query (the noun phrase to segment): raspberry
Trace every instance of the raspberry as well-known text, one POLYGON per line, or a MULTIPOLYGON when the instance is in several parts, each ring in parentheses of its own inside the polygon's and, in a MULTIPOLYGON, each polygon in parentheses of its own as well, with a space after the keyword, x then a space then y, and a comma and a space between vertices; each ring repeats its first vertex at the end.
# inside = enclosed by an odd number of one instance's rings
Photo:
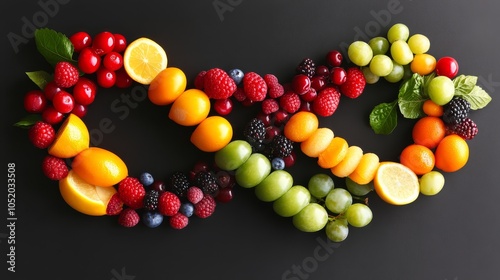
POLYGON ((169 187, 172 192, 178 196, 181 197, 185 195, 187 190, 190 186, 190 184, 188 178, 186 174, 181 172, 175 172, 170 176, 169 181, 169 187))
POLYGON ((447 128, 447 134, 456 134, 460 136, 466 140, 470 140, 474 138, 477 134, 478 130, 477 126, 475 122, 469 118, 465 118, 461 123, 453 125, 448 125, 447 128))
POLYGON ((43 149, 48 147, 51 145, 55 138, 55 131, 53 127, 48 123, 40 121, 38 121, 31 127, 28 133, 29 134, 29 138, 33 145, 38 148, 43 149))
POLYGON ((120 197, 124 204, 134 209, 138 209, 143 207, 143 202, 146 192, 144 187, 137 178, 133 177, 127 177, 121 181, 118 186, 118 192, 120 197))
POLYGON ((246 99, 246 96, 244 91, 243 88, 239 87, 238 87, 234 93, 233 96, 237 101, 242 102, 246 99))
POLYGON ((284 86, 279 83, 278 79, 275 75, 271 74, 265 74, 263 78, 267 85, 268 89, 268 96, 271 98, 277 98, 283 95, 284 93, 284 86))
POLYGON ((280 134, 274 137, 272 141, 271 148, 272 146, 272 152, 273 156, 281 158, 284 158, 291 154, 293 150, 293 145, 292 141, 287 138, 284 135, 280 134))
POLYGON ((290 91, 281 96, 279 100, 280 107, 289 113, 294 113, 298 111, 301 105, 301 101, 299 95, 295 93, 290 91))
POLYGON ((78 82, 79 76, 79 72, 77 68, 75 66, 68 62, 62 61, 63 62, 59 62, 55 65, 54 74, 54 81, 59 87, 64 88, 69 88, 73 86, 78 82))
POLYGON ((236 90, 237 86, 233 79, 223 70, 218 68, 212 68, 206 72, 203 78, 204 82, 203 86, 206 94, 209 98, 218 99, 225 99, 231 97, 236 90))
POLYGON ((60 180, 66 177, 67 176, 69 171, 67 166, 63 159, 49 155, 46 155, 42 162, 42 170, 45 176, 52 180, 60 180))
POLYGON ((243 88, 247 98, 253 101, 263 101, 267 94, 267 85, 264 79, 258 74, 254 72, 249 72, 244 75, 243 82, 243 88))
POLYGON ((262 112, 267 115, 271 114, 279 110, 279 104, 275 99, 267 98, 269 99, 265 99, 262 103, 262 112))
POLYGON ((298 74, 304 74, 311 78, 315 75, 315 64, 312 59, 308 58, 305 58, 296 68, 297 75, 298 74))
POLYGON ((208 171, 200 171, 195 174, 194 180, 196 184, 204 193, 212 195, 219 189, 215 175, 212 172, 208 171))
POLYGON ((340 98, 340 93, 336 89, 332 87, 328 87, 320 91, 316 98, 314 100, 312 104, 312 109, 317 115, 325 117, 331 116, 336 110, 339 104, 340 98))
POLYGON ((179 210, 180 208, 181 202, 177 195, 171 192, 167 191, 160 195, 158 205, 158 210, 162 215, 167 216, 172 216, 176 214, 179 210))
POLYGON ((107 205, 106 214, 112 216, 117 215, 121 213, 123 209, 123 203, 121 199, 120 198, 118 193, 115 193, 111 198, 108 203, 107 205))
POLYGON ((118 219, 118 223, 122 226, 127 227, 132 227, 136 226, 139 222, 140 218, 138 214, 134 209, 130 208, 127 208, 120 212, 118 219))
POLYGON ((203 90, 204 86, 204 77, 206 73, 206 71, 200 71, 195 78, 194 83, 196 89, 203 90))
POLYGON ((346 79, 344 83, 340 85, 340 89, 341 93, 350 98, 355 98, 359 97, 362 93, 366 84, 366 80, 361 70, 357 67, 352 67, 346 70, 346 79))
POLYGON ((202 218, 206 218, 210 216, 214 213, 216 207, 216 203, 213 197, 209 195, 205 195, 201 201, 196 204, 195 203, 195 208, 194 213, 197 217, 202 218))
POLYGON ((464 99, 459 97, 455 97, 443 107, 443 114, 442 118, 445 123, 452 125, 458 124, 462 122, 466 119, 471 106, 469 102, 464 99))
POLYGON ((187 190, 187 194, 186 194, 188 201, 192 203, 192 204, 196 204, 200 201, 201 201, 204 195, 202 190, 194 185, 187 190))
POLYGON ((159 191, 152 189, 153 190, 148 190, 145 195, 143 205, 144 203, 144 208, 145 208, 152 211, 157 209, 158 205, 159 191))
POLYGON ((189 221, 188 217, 187 217, 181 213, 176 213, 176 214, 171 217, 170 216, 169 222, 171 227, 175 229, 182 229, 186 227, 188 225, 189 221))

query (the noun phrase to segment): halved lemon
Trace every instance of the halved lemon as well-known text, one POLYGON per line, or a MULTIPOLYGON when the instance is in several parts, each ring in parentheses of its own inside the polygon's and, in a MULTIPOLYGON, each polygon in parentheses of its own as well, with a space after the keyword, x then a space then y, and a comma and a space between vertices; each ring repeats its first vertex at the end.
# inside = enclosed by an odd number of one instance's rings
POLYGON ((375 175, 374 182, 374 188, 379 197, 387 203, 395 205, 406 205, 416 200, 419 194, 419 183, 417 175, 409 168, 397 162, 381 162, 375 175))
POLYGON ((62 158, 70 158, 76 156, 80 152, 88 148, 90 143, 90 136, 87 127, 83 121, 77 116, 73 114, 70 114, 58 130, 55 139, 53 143, 48 149, 48 153, 51 155, 62 158))
POLYGON ((156 42, 148 38, 143 37, 135 40, 129 44, 124 53, 123 60, 125 70, 132 79, 137 82, 148 86, 158 74, 167 67, 168 61, 165 50, 156 42))

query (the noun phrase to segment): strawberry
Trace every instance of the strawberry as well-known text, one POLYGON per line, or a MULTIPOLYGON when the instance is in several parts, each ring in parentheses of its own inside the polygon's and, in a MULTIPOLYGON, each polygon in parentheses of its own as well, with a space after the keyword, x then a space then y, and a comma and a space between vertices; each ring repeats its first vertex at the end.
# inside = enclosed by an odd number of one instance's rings
POLYGON ((42 164, 42 170, 45 176, 52 180, 60 180, 66 177, 67 176, 69 171, 67 166, 64 160, 60 158, 49 155, 48 155, 43 159, 42 164))
POLYGON ((29 138, 33 145, 38 148, 43 149, 48 147, 51 145, 55 138, 55 131, 53 127, 48 123, 42 121, 38 121, 31 127, 28 133, 29 134, 29 138))
POLYGON ((111 216, 118 215, 122 212, 123 208, 123 203, 121 199, 120 198, 118 193, 115 193, 111 198, 108 203, 107 205, 106 214, 111 216))
POLYGON ((346 80, 340 87, 341 93, 350 98, 355 98, 359 97, 362 93, 366 84, 365 78, 361 70, 357 67, 352 67, 347 69, 346 80))
POLYGON ((278 79, 275 75, 271 74, 265 74, 263 78, 267 85, 268 89, 268 96, 271 98, 277 98, 283 95, 284 93, 284 86, 279 83, 278 79))
POLYGON ((336 88, 331 87, 327 87, 319 92, 319 93, 312 103, 312 110, 318 115, 325 117, 331 116, 336 110, 338 106, 340 99, 340 94, 336 88))
POLYGON ((138 209, 143 207, 143 202, 146 192, 144 187, 137 178, 128 176, 119 183, 118 188, 118 193, 120 198, 124 204, 134 209, 138 209))
POLYGON ((206 72, 203 76, 203 87, 206 94, 209 98, 218 99, 226 99, 232 96, 235 91, 237 87, 234 81, 224 70, 217 68, 212 68, 206 72))
POLYGON ((299 95, 294 92, 290 91, 280 97, 279 102, 281 108, 287 112, 292 114, 296 112, 300 109, 301 103, 301 101, 299 95))
POLYGON ((167 191, 164 191, 160 196, 158 202, 158 212, 165 216, 171 216, 175 215, 179 211, 181 204, 181 202, 177 195, 171 192, 167 191))
POLYGON ((246 95, 249 100, 254 101, 263 101, 266 97, 267 92, 268 88, 266 83, 264 79, 258 74, 254 72, 249 72, 244 75, 243 82, 243 88, 246 95))
POLYGON ((136 226, 139 222, 140 218, 136 210, 135 210, 131 208, 126 208, 119 214, 118 221, 119 224, 125 227, 132 227, 136 226))
POLYGON ((78 82, 79 76, 79 72, 77 68, 72 64, 68 62, 62 61, 63 62, 59 62, 55 65, 54 74, 54 81, 59 87, 64 88, 69 88, 73 86, 78 82))

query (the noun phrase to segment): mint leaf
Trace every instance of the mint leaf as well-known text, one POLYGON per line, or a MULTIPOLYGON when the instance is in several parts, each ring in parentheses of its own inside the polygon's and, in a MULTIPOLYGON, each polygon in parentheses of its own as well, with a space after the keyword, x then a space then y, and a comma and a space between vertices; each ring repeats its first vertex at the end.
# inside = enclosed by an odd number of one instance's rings
POLYGON ((47 61, 53 66, 58 62, 63 61, 67 61, 72 63, 76 63, 73 57, 74 48, 70 40, 63 34, 47 28, 37 29, 35 32, 35 40, 38 51, 42 54, 47 61))
POLYGON ((424 101, 429 99, 423 95, 424 81, 424 77, 418 74, 414 74, 409 80, 405 81, 403 85, 400 88, 398 96, 398 101, 399 108, 402 114, 406 118, 415 119, 420 117, 424 115, 422 109, 422 105, 424 101))
POLYGON ((459 75, 453 79, 453 82, 455 86, 455 95, 460 96, 466 95, 470 93, 474 88, 476 85, 478 77, 474 76, 459 75))
POLYGON ((52 80, 52 77, 48 72, 44 71, 36 71, 32 72, 26 72, 27 76, 42 90, 45 88, 46 84, 52 80))
POLYGON ((374 107, 374 108, 370 114, 369 119, 370 125, 376 134, 390 134, 394 130, 397 125, 397 100, 390 103, 382 103, 374 107))
POLYGON ((455 95, 460 97, 466 100, 471 104, 471 108, 472 110, 476 110, 484 108, 492 99, 490 95, 484 90, 479 86, 475 85, 472 90, 466 94, 461 94, 463 93, 458 94, 455 91, 455 95))
POLYGON ((24 118, 14 124, 14 126, 24 128, 29 128, 33 125, 38 121, 42 120, 41 115, 39 114, 31 114, 24 117, 24 118))

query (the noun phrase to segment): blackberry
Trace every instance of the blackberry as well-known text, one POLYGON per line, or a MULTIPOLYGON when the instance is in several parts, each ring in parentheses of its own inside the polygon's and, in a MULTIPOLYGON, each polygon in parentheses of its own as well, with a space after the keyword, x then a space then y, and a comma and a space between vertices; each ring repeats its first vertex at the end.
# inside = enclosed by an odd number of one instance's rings
POLYGON ((477 126, 475 122, 469 118, 466 118, 465 120, 458 124, 453 125, 449 125, 447 128, 447 133, 450 134, 456 134, 460 136, 466 140, 470 140, 473 139, 478 132, 478 130, 477 126))
POLYGON ((465 99, 458 97, 454 97, 449 103, 444 106, 443 114, 442 118, 445 123, 452 125, 460 124, 462 121, 466 119, 471 106, 469 102, 465 99))
POLYGON ((315 75, 315 64, 312 59, 308 58, 305 58, 296 68, 296 72, 299 74, 304 74, 311 78, 315 75))
POLYGON ((144 199, 144 208, 145 208, 152 211, 157 209, 158 205, 159 192, 157 190, 151 189, 146 192, 144 199))
POLYGON ((273 155, 276 157, 284 158, 288 156, 292 153, 293 149, 293 142, 281 134, 274 136, 272 143, 271 144, 273 155))
POLYGON ((170 190, 178 196, 180 197, 185 196, 187 190, 190 186, 189 180, 187 176, 187 175, 182 172, 174 172, 169 178, 169 186, 170 190))
POLYGON ((194 179, 194 180, 196 184, 204 193, 212 195, 219 189, 215 175, 212 172, 208 171, 201 171, 197 173, 196 172, 194 179))
POLYGON ((266 135, 266 130, 265 125, 262 120, 261 120, 257 118, 253 118, 245 127, 243 131, 243 135, 245 139, 252 147, 254 152, 258 152, 262 150, 262 144, 265 139, 266 135))

